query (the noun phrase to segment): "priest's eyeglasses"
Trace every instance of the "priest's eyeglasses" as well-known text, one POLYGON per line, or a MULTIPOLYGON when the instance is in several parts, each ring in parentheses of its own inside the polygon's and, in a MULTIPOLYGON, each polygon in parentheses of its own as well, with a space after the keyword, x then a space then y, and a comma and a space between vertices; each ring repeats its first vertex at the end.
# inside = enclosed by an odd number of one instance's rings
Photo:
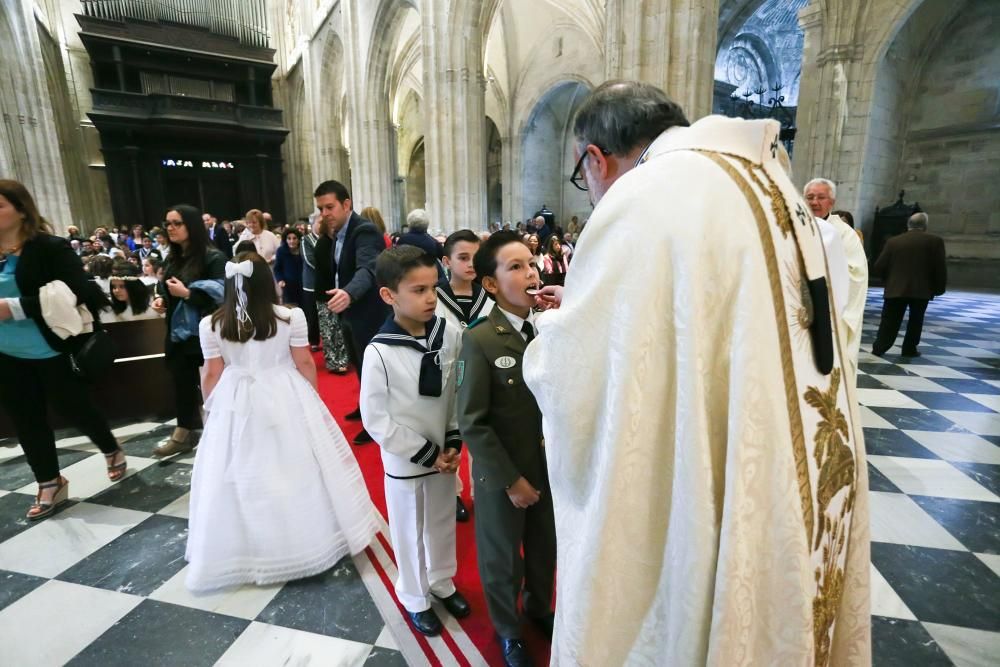
MULTIPOLYGON (((589 152, 585 150, 579 159, 569 180, 571 184, 579 190, 585 192, 589 190, 585 180, 582 170, 583 164, 589 153, 589 152)), ((611 152, 595 144, 602 154, 606 156, 611 155, 611 152)))

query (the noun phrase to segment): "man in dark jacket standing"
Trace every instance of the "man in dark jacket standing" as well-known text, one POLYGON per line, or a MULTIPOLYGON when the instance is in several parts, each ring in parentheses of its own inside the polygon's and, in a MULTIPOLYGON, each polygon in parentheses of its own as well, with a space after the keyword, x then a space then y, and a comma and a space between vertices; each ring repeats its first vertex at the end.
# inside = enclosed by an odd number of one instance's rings
MULTIPOLYGON (((360 379, 364 351, 389 314, 388 308, 379 295, 374 276, 375 257, 386 247, 383 235, 372 222, 362 218, 353 211, 349 190, 342 184, 331 179, 320 184, 314 192, 315 203, 325 226, 331 234, 321 234, 315 246, 315 272, 314 287, 318 307, 322 307, 325 293, 325 307, 340 315, 349 354, 360 379)), ((363 429, 353 440, 354 444, 364 444, 372 440, 363 429)), ((360 411, 356 410, 344 417, 350 420, 361 420, 360 411)))
POLYGON ((874 273, 885 280, 883 308, 879 327, 872 353, 881 357, 894 343, 905 312, 909 307, 909 318, 902 348, 902 357, 920 356, 917 346, 920 340, 925 313, 929 300, 944 294, 946 287, 946 257, 943 238, 927 233, 927 213, 914 213, 908 220, 908 232, 889 239, 874 266, 874 273))

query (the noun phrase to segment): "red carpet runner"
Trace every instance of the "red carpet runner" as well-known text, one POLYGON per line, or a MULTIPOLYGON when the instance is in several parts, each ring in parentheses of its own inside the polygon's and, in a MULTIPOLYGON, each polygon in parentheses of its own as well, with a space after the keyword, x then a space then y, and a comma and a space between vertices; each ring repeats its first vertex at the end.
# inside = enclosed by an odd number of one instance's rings
MULTIPOLYGON (((502 656, 488 615, 478 574, 474 533, 475 509, 469 496, 469 477, 468 460, 464 457, 460 473, 465 484, 464 500, 472 516, 470 522, 457 524, 457 545, 458 571, 455 581, 457 588, 469 601, 473 611, 469 617, 458 622, 490 665, 503 665, 502 656)), ((354 373, 338 376, 325 371, 321 354, 316 354, 319 393, 349 441, 361 430, 361 422, 346 422, 342 417, 357 407, 358 381, 354 373)), ((374 504, 387 520, 384 487, 384 475, 377 443, 352 448, 360 466, 374 504)), ((537 665, 547 665, 549 660, 549 646, 547 640, 531 626, 525 624, 524 637, 537 665)), ((439 664, 423 637, 414 632, 430 664, 439 664)), ((445 640, 460 665, 468 665, 457 645, 446 636, 445 640)), ((382 576, 395 602, 394 582, 382 576)))

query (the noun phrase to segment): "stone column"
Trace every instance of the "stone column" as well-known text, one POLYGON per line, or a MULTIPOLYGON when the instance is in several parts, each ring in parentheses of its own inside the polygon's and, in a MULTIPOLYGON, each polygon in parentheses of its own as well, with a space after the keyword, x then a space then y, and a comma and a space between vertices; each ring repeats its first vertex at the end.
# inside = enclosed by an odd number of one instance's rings
POLYGON ((6 177, 21 181, 31 193, 42 215, 49 219, 60 233, 72 222, 70 205, 59 142, 31 0, 0 0, 0 43, 4 44, 4 52, 0 59, 0 75, 4 88, 0 98, 0 169, 6 177))
POLYGON ((714 82, 719 0, 607 0, 605 37, 606 75, 608 79, 618 78, 644 81, 660 87, 674 100, 680 104, 691 121, 711 113, 714 82))
POLYGON ((485 120, 485 79, 483 71, 483 33, 479 22, 482 0, 424 0, 421 9, 422 30, 427 208, 433 227, 449 232, 462 228, 481 229, 487 226, 485 120))
MULTIPOLYGON (((384 71, 373 76, 368 72, 367 42, 361 39, 359 20, 359 4, 368 0, 347 0, 343 6, 346 88, 349 131, 352 195, 355 211, 371 205, 378 208, 386 220, 397 221, 401 212, 394 183, 395 171, 395 129, 391 121, 384 71)), ((376 40, 383 36, 375 30, 369 39, 376 40)))

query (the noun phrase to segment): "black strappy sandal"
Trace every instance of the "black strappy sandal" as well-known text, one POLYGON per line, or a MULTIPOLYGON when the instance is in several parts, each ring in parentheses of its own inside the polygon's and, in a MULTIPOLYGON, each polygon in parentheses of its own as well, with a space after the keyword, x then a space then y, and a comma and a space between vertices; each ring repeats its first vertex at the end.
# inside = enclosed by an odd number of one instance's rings
POLYGON ((104 454, 107 461, 107 469, 108 477, 111 482, 118 482, 124 477, 127 470, 127 460, 123 449, 119 448, 115 452, 108 454, 104 454), (113 463, 115 458, 120 452, 123 457, 122 461, 117 464, 113 463))

